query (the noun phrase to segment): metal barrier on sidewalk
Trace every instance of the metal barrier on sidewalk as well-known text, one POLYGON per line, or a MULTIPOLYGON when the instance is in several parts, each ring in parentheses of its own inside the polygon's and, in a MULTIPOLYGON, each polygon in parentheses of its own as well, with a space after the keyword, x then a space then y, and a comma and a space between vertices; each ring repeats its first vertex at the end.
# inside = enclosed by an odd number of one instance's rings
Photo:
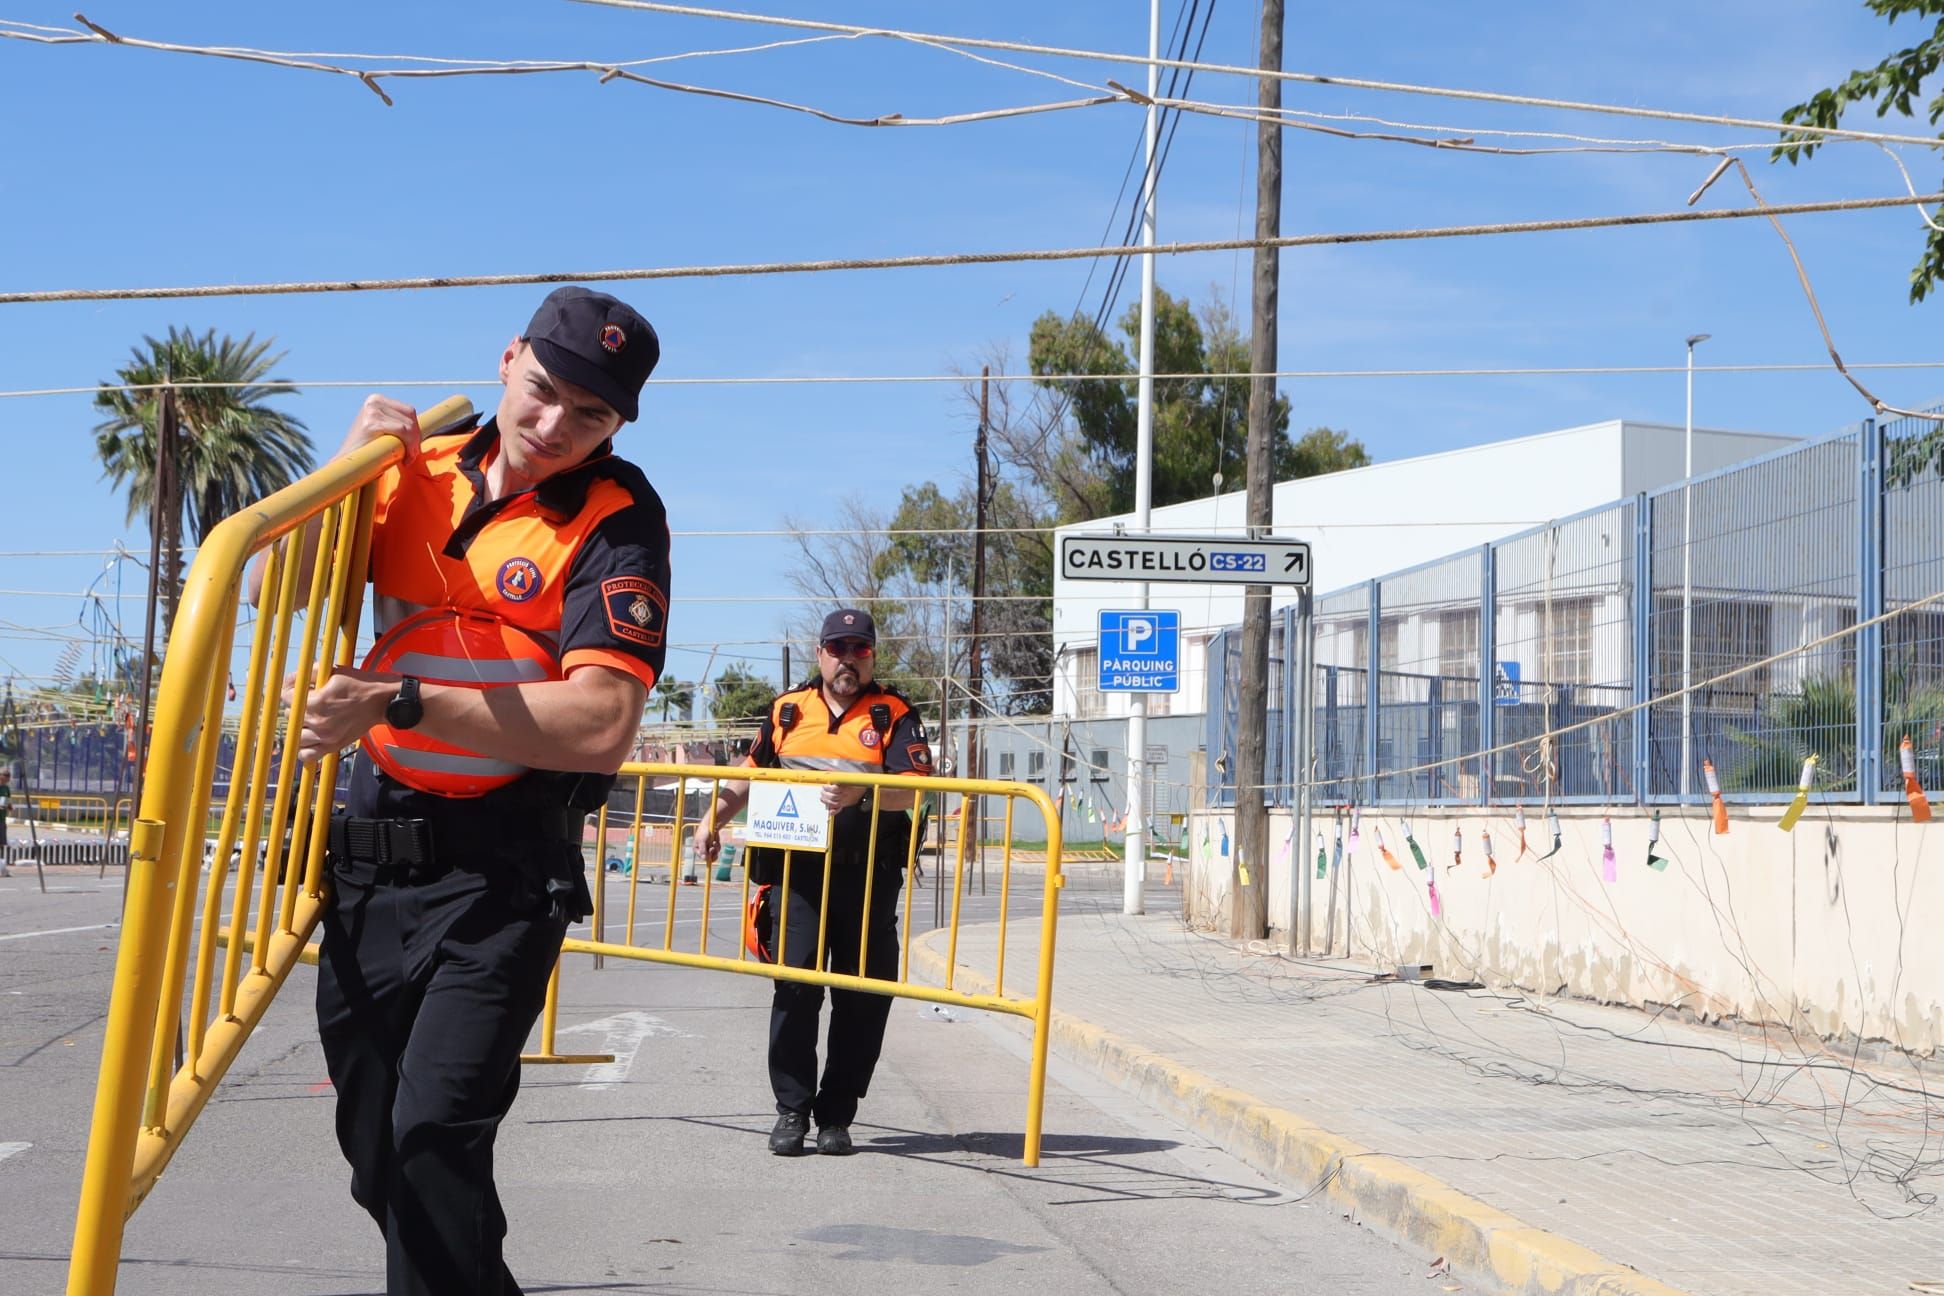
POLYGON ((22 799, 23 807, 40 823, 98 831, 108 829, 110 822, 110 808, 108 799, 98 795, 35 793, 22 799))
MULTIPOLYGON (((606 860, 611 814, 604 807, 597 819, 594 856, 596 874, 591 939, 568 938, 563 953, 635 959, 875 993, 1018 1016, 1034 1023, 1023 1161, 1029 1168, 1039 1163, 1059 891, 1063 885, 1058 813, 1040 789, 1017 782, 892 775, 630 762, 621 769, 623 784, 634 782, 633 813, 621 827, 629 846, 625 914, 617 939, 609 940, 606 860), (831 876, 818 851, 783 848, 777 887, 786 896, 795 877, 814 878, 819 900, 814 968, 789 967, 788 925, 777 924, 775 962, 764 962, 744 948, 743 923, 756 890, 745 867, 739 880, 718 888, 729 870, 698 861, 694 866, 699 923, 693 945, 676 939, 678 905, 684 886, 683 847, 697 822, 710 822, 718 784, 743 781, 818 787, 832 784, 935 794, 941 809, 949 796, 957 796, 946 985, 937 988, 910 980, 911 908, 916 887, 904 884, 901 929, 904 938, 895 976, 848 975, 824 970, 832 927, 831 876), (995 994, 971 994, 952 986, 969 836, 981 798, 1004 800, 995 994), (1005 958, 1015 862, 1011 845, 1015 806, 1021 799, 1034 804, 1049 827, 1033 991, 1030 997, 1005 994, 1005 958), (733 952, 710 952, 712 916, 732 916, 737 934, 733 952), (646 885, 658 886, 660 921, 638 918, 646 885), (645 925, 659 925, 658 940, 636 942, 635 932, 645 925), (666 883, 644 883, 648 870, 665 862, 666 883), (649 814, 651 795, 670 806, 664 815, 649 814), (666 859, 650 858, 647 851, 666 843, 666 859)), ((921 834, 908 832, 906 855, 888 870, 876 855, 880 817, 907 812, 883 809, 875 795, 859 920, 845 927, 858 931, 857 969, 868 970, 874 886, 916 876, 921 834)), ((559 976, 557 967, 542 1014, 540 1052, 526 1057, 529 1062, 584 1062, 600 1059, 558 1053, 555 1048, 559 976)))
MULTIPOLYGON (((334 664, 349 664, 357 639, 377 478, 404 458, 400 441, 387 437, 331 462, 281 492, 219 523, 200 548, 184 585, 161 679, 142 801, 130 831, 129 880, 67 1284, 68 1296, 101 1296, 113 1292, 125 1221, 142 1202, 303 952, 321 913, 320 878, 337 757, 300 772, 294 742, 311 686, 334 664), (262 588, 240 708, 234 772, 220 807, 212 850, 207 839, 230 660, 251 559, 263 554, 262 588), (315 521, 315 561, 307 563, 304 536, 315 521), (279 705, 287 673, 293 690, 288 708, 279 705), (225 926, 241 938, 217 944, 225 926)), ((427 433, 471 417, 470 403, 453 397, 420 415, 427 433)))

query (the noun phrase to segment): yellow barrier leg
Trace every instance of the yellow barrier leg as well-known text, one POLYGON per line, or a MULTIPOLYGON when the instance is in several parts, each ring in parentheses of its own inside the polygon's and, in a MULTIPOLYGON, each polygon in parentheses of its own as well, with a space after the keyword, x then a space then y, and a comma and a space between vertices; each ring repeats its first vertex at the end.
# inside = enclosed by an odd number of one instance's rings
POLYGON ((549 979, 541 1020, 541 1050, 537 1053, 521 1054, 521 1064, 594 1065, 612 1062, 616 1059, 612 1054, 591 1054, 561 1055, 556 1050, 556 1038, 559 985, 561 962, 557 959, 549 979))
POLYGON ((128 892, 76 1224, 67 1296, 107 1296, 114 1288, 128 1204, 128 1186, 132 1170, 168 934, 168 919, 176 883, 161 859, 164 824, 140 818, 131 831, 128 892))

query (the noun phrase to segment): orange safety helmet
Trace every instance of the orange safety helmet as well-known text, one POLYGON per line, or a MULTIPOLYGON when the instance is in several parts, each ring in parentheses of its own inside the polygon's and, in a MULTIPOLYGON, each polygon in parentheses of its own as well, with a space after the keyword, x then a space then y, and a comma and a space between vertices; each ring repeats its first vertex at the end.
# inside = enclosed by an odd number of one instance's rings
MULTIPOLYGON (((486 613, 446 608, 421 612, 399 623, 378 641, 363 664, 366 669, 416 677, 423 683, 481 689, 562 679, 559 662, 552 647, 539 636, 486 613)), ((378 768, 408 788, 452 798, 477 797, 513 782, 527 771, 524 766, 475 753, 431 737, 418 729, 400 730, 382 722, 366 732, 362 746, 378 768)))

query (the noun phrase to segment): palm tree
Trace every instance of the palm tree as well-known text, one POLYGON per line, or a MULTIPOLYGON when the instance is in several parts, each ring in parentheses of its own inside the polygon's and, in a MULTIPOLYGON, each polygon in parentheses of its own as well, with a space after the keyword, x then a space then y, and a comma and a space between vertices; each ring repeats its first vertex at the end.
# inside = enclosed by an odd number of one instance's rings
POLYGON ((171 327, 165 340, 147 336, 95 398, 95 407, 105 418, 95 426, 97 450, 107 477, 118 487, 127 486, 127 521, 147 512, 163 531, 160 587, 164 605, 164 642, 172 624, 179 594, 181 534, 185 514, 200 545, 220 520, 297 479, 312 463, 312 444, 300 419, 266 404, 270 398, 296 392, 289 383, 265 377, 284 357, 267 354, 275 340, 218 338, 213 328, 201 335, 171 327), (178 435, 174 463, 175 507, 158 502, 156 464, 164 385, 173 385, 178 435))
POLYGON ((662 708, 662 720, 666 723, 671 707, 685 717, 689 711, 694 701, 694 685, 665 677, 657 683, 655 691, 662 708))

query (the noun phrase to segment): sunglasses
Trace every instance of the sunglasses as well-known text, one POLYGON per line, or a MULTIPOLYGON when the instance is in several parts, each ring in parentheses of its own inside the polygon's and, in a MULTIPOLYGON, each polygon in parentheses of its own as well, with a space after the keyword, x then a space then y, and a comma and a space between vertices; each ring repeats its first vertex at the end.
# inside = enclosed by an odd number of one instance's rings
POLYGON ((836 639, 823 641, 822 648, 832 656, 837 658, 848 657, 861 660, 871 659, 875 652, 874 645, 862 639, 836 639))

